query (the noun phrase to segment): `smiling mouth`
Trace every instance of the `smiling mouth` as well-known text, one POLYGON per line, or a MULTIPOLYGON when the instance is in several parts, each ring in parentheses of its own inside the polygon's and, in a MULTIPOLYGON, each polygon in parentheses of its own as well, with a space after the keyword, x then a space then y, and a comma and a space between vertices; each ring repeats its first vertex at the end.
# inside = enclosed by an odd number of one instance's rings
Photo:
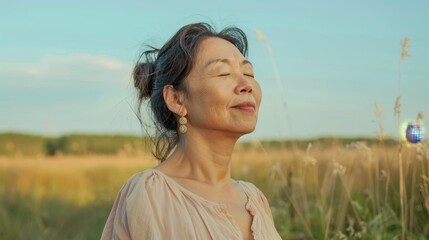
POLYGON ((255 110, 255 104, 251 102, 247 102, 245 103, 239 104, 232 107, 233 108, 241 111, 248 112, 254 112, 255 110))

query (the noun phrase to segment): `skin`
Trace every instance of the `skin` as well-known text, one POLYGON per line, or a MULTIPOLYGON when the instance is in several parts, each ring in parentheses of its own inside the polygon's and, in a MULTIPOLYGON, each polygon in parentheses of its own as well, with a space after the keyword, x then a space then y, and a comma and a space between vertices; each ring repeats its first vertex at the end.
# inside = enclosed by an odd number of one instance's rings
POLYGON ((172 155, 155 168, 176 180, 179 184, 209 201, 226 204, 228 213, 232 216, 242 232, 245 239, 251 239, 251 216, 245 208, 246 196, 241 187, 235 180, 231 179, 231 156, 237 140, 243 135, 251 132, 255 129, 261 98, 261 91, 259 85, 253 76, 252 65, 243 56, 234 45, 227 41, 219 38, 210 37, 202 41, 197 50, 196 61, 188 76, 184 79, 185 91, 175 91, 172 86, 166 86, 163 92, 168 108, 179 116, 185 116, 188 120, 186 133, 180 135, 178 144, 172 155))

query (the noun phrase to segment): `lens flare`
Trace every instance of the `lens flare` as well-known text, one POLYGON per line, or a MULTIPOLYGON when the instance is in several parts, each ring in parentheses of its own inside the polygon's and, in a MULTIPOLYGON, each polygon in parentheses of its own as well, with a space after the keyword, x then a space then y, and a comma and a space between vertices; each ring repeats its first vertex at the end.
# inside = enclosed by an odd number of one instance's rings
POLYGON ((424 128, 421 124, 417 123, 414 121, 406 121, 401 125, 401 129, 400 136, 401 140, 414 144, 421 142, 423 138, 424 132, 424 128))
POLYGON ((423 136, 423 130, 419 125, 415 124, 409 124, 406 129, 406 138, 408 142, 413 143, 417 143, 421 141, 423 136))

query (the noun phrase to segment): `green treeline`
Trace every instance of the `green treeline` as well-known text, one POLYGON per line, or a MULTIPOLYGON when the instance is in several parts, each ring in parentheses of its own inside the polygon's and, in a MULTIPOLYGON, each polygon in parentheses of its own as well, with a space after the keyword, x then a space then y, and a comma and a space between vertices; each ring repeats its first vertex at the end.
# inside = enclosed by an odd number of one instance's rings
MULTIPOLYGON (((56 137, 48 137, 18 133, 0 133, 0 156, 15 156, 19 155, 28 156, 52 156, 60 154, 65 155, 85 155, 89 154, 112 155, 123 153, 128 154, 134 154, 142 152, 146 152, 150 150, 150 140, 146 137, 142 137, 122 135, 99 135, 73 134, 56 137)), ((340 145, 344 146, 353 142, 363 141, 369 146, 379 143, 377 139, 369 138, 349 138, 328 137, 309 140, 286 140, 282 141, 276 140, 249 141, 240 143, 242 149, 249 149, 262 147, 266 149, 291 148, 296 148, 305 149, 309 143, 326 146, 340 145)), ((382 143, 386 146, 393 146, 397 142, 391 139, 387 139, 382 143)))
POLYGON ((23 155, 27 156, 32 155, 40 155, 51 156, 59 154, 68 155, 79 155, 94 154, 107 155, 123 153, 134 153, 149 150, 148 140, 143 137, 120 135, 94 135, 74 134, 57 137, 47 137, 17 133, 0 133, 0 155, 7 156, 23 155))

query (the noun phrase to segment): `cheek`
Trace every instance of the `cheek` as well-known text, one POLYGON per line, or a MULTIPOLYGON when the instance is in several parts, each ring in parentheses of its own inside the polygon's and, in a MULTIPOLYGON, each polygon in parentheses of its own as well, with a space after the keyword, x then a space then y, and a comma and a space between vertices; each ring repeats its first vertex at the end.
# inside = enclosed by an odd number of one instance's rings
POLYGON ((228 99, 226 95, 226 92, 216 91, 208 91, 202 93, 206 93, 201 95, 199 99, 195 99, 197 100, 196 104, 200 105, 203 111, 205 111, 208 116, 215 118, 225 114, 225 111, 228 105, 228 99))
POLYGON ((259 84, 260 83, 255 82, 254 93, 255 100, 257 101, 258 107, 260 103, 262 98, 262 93, 261 88, 259 84))
POLYGON ((189 103, 187 107, 190 113, 195 116, 189 116, 193 118, 197 121, 215 121, 220 118, 226 115, 231 93, 228 96, 228 91, 218 85, 216 86, 207 86, 203 88, 197 89, 191 93, 191 97, 189 103))
MULTIPOLYGON (((222 105, 225 106, 229 100, 230 99, 232 90, 227 81, 214 81, 213 82, 207 83, 202 86, 195 92, 194 91, 195 96, 194 103, 196 102, 198 104, 208 105, 212 107, 218 107, 222 105)), ((212 80, 211 78, 209 81, 212 80)))

